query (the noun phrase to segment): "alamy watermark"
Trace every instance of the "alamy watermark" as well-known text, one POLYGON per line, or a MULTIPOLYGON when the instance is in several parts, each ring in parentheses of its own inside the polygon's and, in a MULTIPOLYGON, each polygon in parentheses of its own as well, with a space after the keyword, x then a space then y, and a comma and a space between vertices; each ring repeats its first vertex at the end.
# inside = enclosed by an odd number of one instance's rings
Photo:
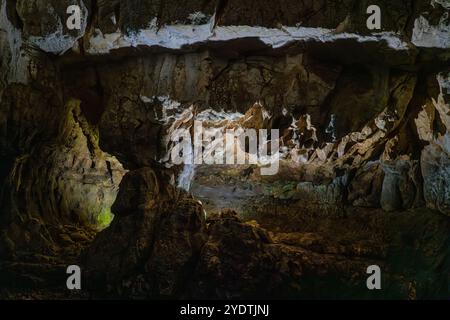
MULTIPOLYGON (((366 273, 370 275, 366 281, 366 285, 368 290, 381 290, 381 268, 377 265, 371 265, 366 268, 366 273)), ((67 267, 66 273, 70 275, 69 276, 66 281, 66 285, 68 290, 81 290, 81 268, 77 265, 71 265, 67 267)))
POLYGON ((69 30, 81 30, 81 8, 77 5, 70 5, 69 7, 68 5, 66 12, 69 16, 66 21, 66 25, 69 30))
POLYGON ((369 290, 381 290, 381 268, 377 265, 372 265, 367 267, 367 269, 366 273, 371 275, 367 278, 366 285, 369 290))
POLYGON ((381 30, 381 8, 377 5, 371 5, 367 8, 366 13, 370 15, 367 20, 366 23, 368 29, 371 30, 381 30))
MULTIPOLYGON (((81 9, 79 5, 71 5, 67 7, 66 13, 69 15, 66 21, 66 25, 69 30, 81 30, 81 9)), ((366 22, 367 28, 370 30, 381 30, 381 8, 377 5, 368 5, 366 12, 369 16, 366 22)))
POLYGON ((77 265, 71 265, 67 267, 66 272, 66 273, 70 275, 67 279, 66 282, 67 289, 72 290, 81 290, 81 268, 77 265))
POLYGON ((261 168, 261 175, 273 175, 278 174, 280 153, 279 130, 275 129, 268 130, 266 129, 244 129, 204 128, 202 121, 194 121, 193 130, 183 128, 174 130, 170 137, 171 141, 174 145, 171 150, 170 157, 171 163, 177 165, 199 165, 203 164, 214 165, 241 165, 248 164, 259 165, 261 168))

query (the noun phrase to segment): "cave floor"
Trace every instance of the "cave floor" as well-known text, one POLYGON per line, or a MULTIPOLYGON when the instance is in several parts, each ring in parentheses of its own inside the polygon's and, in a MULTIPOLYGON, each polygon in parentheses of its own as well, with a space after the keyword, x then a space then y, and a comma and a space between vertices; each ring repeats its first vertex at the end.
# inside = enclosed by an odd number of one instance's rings
MULTIPOLYGON (((418 209, 406 212, 398 212, 386 213, 378 209, 362 210, 350 207, 344 208, 344 213, 339 217, 318 218, 304 217, 303 223, 288 224, 285 219, 291 219, 293 207, 287 216, 260 214, 258 218, 241 216, 248 224, 267 229, 274 245, 281 245, 292 251, 293 255, 300 254, 314 261, 319 269, 331 262, 352 266, 377 264, 387 269, 386 282, 392 282, 391 289, 385 298, 397 298, 405 292, 413 299, 418 290, 429 290, 433 287, 437 292, 421 292, 421 295, 437 296, 443 285, 442 265, 435 262, 444 260, 445 256, 435 257, 445 251, 441 247, 449 244, 449 228, 448 219, 441 214, 424 209, 418 209), (427 288, 414 288, 418 278, 426 279, 429 285, 427 288)), ((74 299, 90 299, 94 297, 87 291, 70 291, 66 289, 66 269, 68 265, 76 263, 82 250, 90 245, 90 239, 81 241, 74 239, 52 255, 24 255, 14 261, 3 261, 0 266, 4 286, 0 292, 1 299, 57 300, 74 299)), ((306 299, 308 294, 316 296, 324 281, 313 267, 305 281, 310 282, 317 276, 320 281, 311 286, 318 291, 304 293, 306 299)), ((347 297, 351 298, 357 295, 361 298, 370 296, 350 291, 347 297)), ((278 202, 279 212, 283 210, 282 202, 278 202)), ((264 206, 264 202, 259 200, 258 205, 264 206)), ((209 219, 216 215, 212 214, 209 219)))

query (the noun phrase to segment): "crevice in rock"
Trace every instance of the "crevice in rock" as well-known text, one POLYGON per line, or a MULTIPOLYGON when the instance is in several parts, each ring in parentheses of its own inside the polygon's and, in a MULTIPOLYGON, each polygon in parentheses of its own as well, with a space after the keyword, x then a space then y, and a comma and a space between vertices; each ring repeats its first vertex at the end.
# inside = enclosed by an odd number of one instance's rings
POLYGON ((23 29, 24 24, 17 10, 17 0, 3 0, 6 1, 6 9, 8 17, 8 18, 13 25, 15 27, 20 30, 24 30, 23 29))
POLYGON ((220 21, 228 4, 229 0, 218 0, 217 3, 215 10, 213 29, 214 27, 215 29, 220 22, 220 21))

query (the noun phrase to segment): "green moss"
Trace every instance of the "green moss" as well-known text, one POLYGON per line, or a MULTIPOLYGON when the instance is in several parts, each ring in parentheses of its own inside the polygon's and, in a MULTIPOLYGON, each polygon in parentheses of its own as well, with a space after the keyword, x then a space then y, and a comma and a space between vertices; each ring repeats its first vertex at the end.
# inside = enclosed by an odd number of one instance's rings
POLYGON ((277 181, 269 185, 263 186, 264 194, 265 195, 271 196, 277 199, 292 199, 296 192, 296 187, 297 183, 295 182, 287 182, 277 181))
POLYGON ((114 217, 114 214, 109 210, 111 209, 103 209, 97 217, 97 227, 101 230, 107 228, 111 223, 114 217))

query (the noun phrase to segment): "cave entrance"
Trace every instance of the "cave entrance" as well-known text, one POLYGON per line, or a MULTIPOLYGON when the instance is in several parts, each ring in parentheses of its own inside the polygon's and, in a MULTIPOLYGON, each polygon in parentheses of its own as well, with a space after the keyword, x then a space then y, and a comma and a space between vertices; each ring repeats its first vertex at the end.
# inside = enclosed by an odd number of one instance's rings
POLYGON ((226 209, 230 209, 238 213, 239 217, 245 220, 257 218, 254 213, 262 210, 255 210, 255 206, 272 200, 270 192, 271 186, 274 181, 286 178, 278 173, 279 164, 287 149, 280 150, 280 130, 270 123, 271 117, 261 104, 256 103, 244 114, 222 111, 206 110, 196 113, 193 108, 181 112, 172 123, 167 131, 166 141, 170 141, 166 158, 174 162, 180 163, 178 156, 183 157, 184 163, 176 167, 178 171, 177 178, 178 187, 186 190, 202 202, 207 215, 215 215, 226 209))

